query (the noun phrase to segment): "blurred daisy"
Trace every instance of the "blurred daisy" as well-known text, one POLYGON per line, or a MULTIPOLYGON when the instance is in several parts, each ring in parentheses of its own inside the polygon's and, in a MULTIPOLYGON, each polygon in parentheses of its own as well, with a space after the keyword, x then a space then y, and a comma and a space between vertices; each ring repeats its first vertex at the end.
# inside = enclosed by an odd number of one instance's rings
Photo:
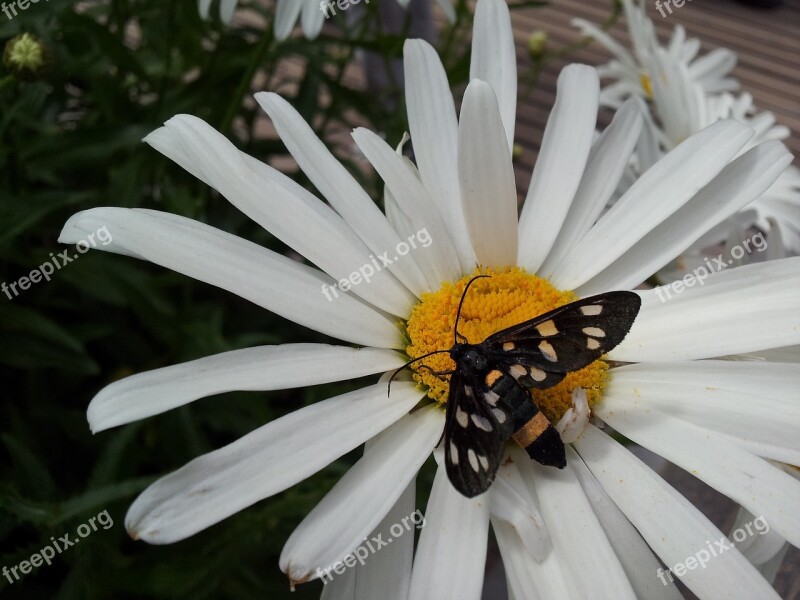
MULTIPOLYGON (((278 40, 283 40, 289 37, 297 23, 298 19, 301 19, 303 33, 307 39, 313 39, 318 36, 326 19, 336 16, 341 9, 334 0, 277 0, 278 2, 275 20, 275 35, 278 40)), ((452 0, 436 0, 451 22, 455 20, 455 11, 452 5, 452 0)), ((403 8, 407 8, 410 0, 396 0, 403 8)), ((358 4, 362 0, 352 1, 352 5, 358 4)), ((352 7, 348 0, 348 8, 352 7)))
MULTIPOLYGON (((221 21, 227 24, 230 23, 239 0, 219 0, 219 13, 221 21)), ((210 10, 213 0, 198 0, 198 7, 200 14, 203 19, 210 19, 210 10)))
MULTIPOLYGON (((112 233, 111 251, 151 261, 228 290, 297 323, 361 347, 295 344, 239 350, 129 377, 105 388, 93 400, 87 413, 93 432, 133 421, 224 391, 285 389, 392 371, 408 357, 451 346, 457 300, 477 266, 494 277, 477 281, 463 306, 463 332, 471 341, 583 295, 634 287, 704 231, 753 199, 771 184, 791 158, 779 142, 766 142, 737 157, 754 132, 736 121, 719 122, 692 136, 650 168, 602 218, 596 219, 616 188, 640 134, 642 118, 636 99, 625 104, 604 134, 594 141, 600 83, 594 69, 577 64, 564 69, 525 203, 519 218, 511 155, 516 111, 516 58, 507 5, 500 0, 478 0, 470 77, 458 118, 443 66, 431 45, 415 40, 405 44, 406 103, 417 163, 415 167, 371 131, 356 129, 353 138, 387 185, 385 215, 286 101, 270 92, 256 95, 303 172, 331 206, 268 166, 238 151, 226 138, 195 117, 178 115, 145 140, 209 185, 317 267, 310 267, 191 219, 149 210, 102 207, 76 214, 65 225, 60 241, 71 244, 103 225, 112 233), (320 291, 388 253, 386 267, 330 302, 320 291), (434 242, 393 261, 393 251, 424 227, 434 242)), ((707 518, 615 440, 588 421, 590 414, 692 473, 768 521, 773 530, 793 544, 800 542, 800 483, 764 459, 799 464, 797 370, 772 362, 733 363, 712 358, 800 344, 800 258, 729 270, 663 304, 652 290, 642 292, 642 310, 627 339, 608 356, 535 397, 568 444, 568 465, 563 471, 538 466, 514 446, 489 493, 469 500, 454 490, 441 466, 435 477, 415 557, 410 534, 326 585, 324 596, 342 598, 476 599, 480 598, 490 520, 497 534, 513 598, 587 598, 598 589, 613 598, 678 598, 674 584, 657 579, 658 559, 674 566, 723 535, 707 518)), ((421 368, 387 394, 385 381, 300 409, 192 462, 151 485, 131 506, 125 524, 133 537, 160 544, 181 540, 299 482, 366 441, 365 454, 295 530, 279 560, 293 584, 314 579, 365 541, 365 537, 412 513, 415 475, 437 444, 443 427, 447 382, 421 368)), ((718 555, 706 568, 676 574, 701 598, 775 598, 772 588, 736 549, 718 555)))
POLYGON ((661 47, 651 19, 647 17, 643 1, 621 0, 631 40, 631 49, 624 47, 598 26, 583 19, 573 19, 572 24, 579 28, 583 34, 593 38, 608 49, 614 57, 610 62, 598 68, 601 77, 611 79, 611 83, 602 90, 600 100, 602 105, 618 108, 632 94, 648 99, 652 99, 654 79, 660 74, 654 62, 659 54, 667 54, 672 61, 685 65, 692 81, 698 83, 706 93, 736 90, 740 85, 730 75, 736 63, 736 54, 727 49, 719 48, 699 58, 700 43, 697 38, 687 38, 683 27, 677 24, 667 47, 661 47))

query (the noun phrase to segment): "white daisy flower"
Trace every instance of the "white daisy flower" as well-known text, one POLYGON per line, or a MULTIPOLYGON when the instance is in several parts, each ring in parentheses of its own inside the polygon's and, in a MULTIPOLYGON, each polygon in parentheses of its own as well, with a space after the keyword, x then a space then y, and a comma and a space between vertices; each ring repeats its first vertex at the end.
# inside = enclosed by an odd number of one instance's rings
MULTIPOLYGON (((418 171, 374 133, 359 128, 353 138, 387 184, 386 216, 286 101, 268 92, 256 96, 302 170, 329 205, 272 168, 238 151, 227 139, 195 116, 177 116, 145 140, 210 186, 318 268, 307 266, 202 223, 153 210, 100 208, 76 214, 65 225, 60 241, 72 244, 103 225, 112 233, 111 251, 151 261, 232 292, 300 324, 363 348, 296 343, 239 350, 137 375, 111 384, 94 398, 87 413, 93 432, 141 419, 225 390, 279 390, 385 372, 379 383, 302 408, 192 462, 152 484, 131 506, 125 523, 132 536, 160 545, 184 539, 302 480, 366 441, 365 454, 295 530, 279 561, 293 583, 311 580, 363 543, 365 537, 412 513, 416 472, 434 450, 443 429, 447 381, 422 368, 387 392, 385 379, 408 357, 452 346, 455 304, 477 264, 494 276, 476 282, 465 301, 460 330, 471 342, 583 295, 634 287, 699 235, 767 189, 791 158, 778 141, 766 142, 737 157, 754 133, 740 122, 721 121, 692 136, 649 169, 603 217, 597 218, 620 180, 640 133, 642 119, 636 101, 627 102, 601 137, 594 141, 600 82, 594 69, 577 64, 564 69, 525 203, 519 218, 511 157, 516 109, 516 56, 507 6, 500 0, 478 0, 470 79, 458 118, 443 66, 433 48, 422 40, 408 41, 405 49, 406 100, 418 171), (378 269, 373 278, 330 301, 320 292, 424 228, 434 242, 378 269)), ((570 444, 565 469, 542 468, 510 444, 510 458, 487 493, 469 500, 453 489, 442 467, 437 471, 412 567, 412 535, 383 549, 325 586, 325 596, 344 598, 479 599, 490 521, 499 541, 513 598, 587 598, 600 591, 613 598, 678 598, 675 586, 657 579, 658 558, 668 565, 680 564, 723 534, 701 513, 619 443, 588 420, 588 407, 596 418, 685 469, 769 521, 771 528, 795 546, 800 542, 800 483, 765 459, 800 465, 800 408, 793 400, 800 377, 795 369, 773 362, 735 362, 713 358, 800 344, 800 259, 786 259, 729 270, 663 304, 653 291, 641 291, 642 309, 626 340, 607 356, 536 396, 536 402, 570 444)), ((675 573, 701 598, 777 598, 770 586, 737 549, 727 549, 706 566, 675 573)), ((438 355, 425 362, 433 369, 446 368, 448 359, 438 355)))
POLYGON ((602 77, 614 80, 601 91, 601 104, 617 109, 631 94, 651 99, 653 81, 659 72, 653 64, 659 51, 668 54, 671 60, 685 65, 693 82, 698 83, 706 93, 738 90, 739 84, 730 74, 736 63, 736 54, 728 49, 720 48, 698 58, 701 44, 697 38, 687 38, 683 27, 677 24, 667 47, 661 47, 652 21, 646 15, 643 0, 622 0, 623 7, 631 40, 631 49, 626 48, 615 40, 598 26, 583 19, 573 19, 572 24, 579 28, 583 34, 592 37, 612 53, 614 59, 597 69, 602 77))
MULTIPOLYGON (((237 6, 239 0, 219 0, 219 13, 221 21, 226 24, 230 23, 237 6)), ((203 19, 210 19, 210 10, 213 0, 198 0, 198 9, 200 14, 203 19)))
MULTIPOLYGON (((307 39, 313 39, 318 36, 326 19, 336 16, 341 9, 334 0, 277 0, 278 4, 275 20, 275 35, 278 40, 283 40, 289 37, 297 23, 298 19, 301 19, 303 33, 307 39)), ((455 20, 455 11, 452 4, 452 0, 436 0, 451 23, 455 20)), ((410 0, 396 0, 405 9, 408 5, 410 0)), ((362 1, 349 0, 348 8, 362 1)))

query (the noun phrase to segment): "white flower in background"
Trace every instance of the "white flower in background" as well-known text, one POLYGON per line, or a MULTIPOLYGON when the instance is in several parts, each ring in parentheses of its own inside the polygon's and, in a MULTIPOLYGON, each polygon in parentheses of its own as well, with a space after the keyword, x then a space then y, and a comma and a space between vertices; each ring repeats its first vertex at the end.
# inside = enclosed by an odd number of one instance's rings
POLYGON ((651 99, 653 81, 659 73, 653 62, 658 54, 667 54, 671 60, 685 65, 692 81, 698 83, 706 93, 739 90, 739 83, 729 76, 736 63, 736 54, 727 49, 719 48, 699 58, 700 43, 696 38, 687 38, 683 27, 677 24, 667 47, 660 46, 652 21, 647 17, 643 1, 621 0, 631 39, 631 49, 627 49, 596 25, 582 19, 575 19, 571 22, 585 35, 592 37, 608 49, 615 58, 597 69, 601 77, 611 79, 612 83, 603 88, 600 99, 602 105, 618 108, 629 96, 634 95, 651 99))
MULTIPOLYGON (((221 21, 227 24, 230 23, 239 0, 219 0, 219 13, 221 21)), ((200 15, 204 19, 210 19, 210 10, 213 0, 198 0, 198 7, 200 15)))
MULTIPOLYGON (((233 351, 129 377, 104 388, 93 400, 87 413, 93 432, 132 422, 223 391, 285 389, 385 373, 380 383, 302 408, 184 466, 151 485, 131 506, 125 523, 132 536, 160 545, 184 539, 306 478, 366 441, 365 454, 294 531, 279 562, 294 584, 309 580, 363 543, 365 537, 413 512, 415 475, 440 438, 445 418, 439 401, 410 412, 426 395, 413 381, 397 381, 387 397, 386 375, 426 348, 450 348, 454 303, 478 263, 495 275, 475 283, 464 306, 462 331, 470 340, 579 296, 635 287, 700 235, 762 193, 792 159, 778 141, 766 142, 738 156, 754 132, 736 121, 721 121, 692 136, 656 163, 598 220, 618 184, 640 134, 642 119, 637 100, 624 104, 607 130, 594 141, 600 87, 595 69, 575 64, 563 70, 522 213, 518 218, 512 154, 516 108, 516 57, 507 5, 501 0, 478 0, 470 77, 459 119, 442 64, 431 45, 416 39, 405 44, 406 101, 418 172, 375 133, 359 128, 353 138, 386 184, 386 216, 287 102, 271 92, 256 95, 287 147, 327 204, 266 164, 244 154, 200 119, 181 114, 147 137, 147 142, 225 196, 229 201, 317 267, 302 264, 202 223, 150 209, 98 208, 73 215, 59 240, 71 244, 103 225, 112 233, 111 251, 151 261, 232 292, 297 323, 363 348, 317 344, 288 344, 233 351), (320 292, 425 227, 434 243, 400 258, 331 303, 320 292), (396 325, 405 320, 405 339, 396 325)), ((791 258, 729 270, 663 304, 653 290, 641 291, 642 309, 627 339, 608 356, 618 368, 600 360, 535 398, 560 429, 567 443, 568 465, 563 471, 539 466, 510 444, 510 457, 487 494, 468 500, 452 488, 442 467, 437 471, 412 567, 413 535, 382 550, 324 587, 326 598, 480 599, 490 520, 498 537, 512 598, 588 598, 600 591, 608 598, 676 599, 680 593, 657 578, 658 557, 668 565, 682 562, 722 534, 705 516, 603 430, 589 423, 584 399, 598 419, 683 468, 768 521, 772 529, 795 546, 800 542, 800 483, 766 459, 800 465, 800 406, 794 399, 800 377, 794 365, 763 361, 735 362, 715 358, 800 344, 800 259, 791 258)), ((765 599, 778 597, 756 569, 735 548, 680 578, 699 598, 765 599)), ((446 398, 447 382, 420 368, 413 377, 427 385, 429 398, 446 398)))
MULTIPOLYGON (((327 0, 321 5, 320 0, 277 0, 278 4, 275 20, 275 35, 278 40, 283 40, 289 37, 297 23, 298 19, 301 19, 302 29, 306 38, 313 39, 318 36, 326 19, 341 15, 342 9, 337 5, 335 0, 327 0), (325 5, 329 5, 326 11, 325 5)), ((436 0, 451 22, 455 20, 455 11, 452 4, 452 0, 436 0)), ((345 11, 365 0, 354 1, 348 0, 348 7, 345 11)), ((410 0, 396 0, 403 8, 407 8, 410 0)))

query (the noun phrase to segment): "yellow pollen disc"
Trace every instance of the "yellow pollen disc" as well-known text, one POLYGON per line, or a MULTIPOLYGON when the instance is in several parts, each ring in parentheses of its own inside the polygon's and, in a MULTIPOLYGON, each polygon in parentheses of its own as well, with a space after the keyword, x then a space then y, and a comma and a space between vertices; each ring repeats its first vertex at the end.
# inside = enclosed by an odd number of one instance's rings
POLYGON ((651 100, 653 99, 653 92, 652 83, 650 78, 647 74, 643 73, 640 76, 640 82, 644 92, 647 98, 651 100))
MULTIPOLYGON (((476 280, 471 286, 464 301, 458 331, 472 344, 480 343, 491 334, 536 317, 553 309, 579 299, 573 292, 558 290, 546 280, 517 268, 498 270, 482 268, 454 283, 446 282, 438 291, 426 293, 412 310, 407 325, 407 334, 410 341, 405 353, 412 359, 437 350, 449 350, 453 346, 454 326, 458 305, 466 285, 476 274, 487 274, 493 277, 476 280)), ((533 398, 540 409, 554 425, 572 404, 572 391, 578 387, 586 389, 589 405, 593 406, 601 397, 606 380, 608 366, 604 361, 598 360, 581 370, 568 374, 564 380, 552 388, 533 391, 533 398)), ((414 365, 414 380, 427 387, 428 396, 442 404, 446 403, 449 391, 448 377, 435 375, 429 371, 448 371, 454 368, 454 363, 448 354, 438 354, 427 358, 414 365)))

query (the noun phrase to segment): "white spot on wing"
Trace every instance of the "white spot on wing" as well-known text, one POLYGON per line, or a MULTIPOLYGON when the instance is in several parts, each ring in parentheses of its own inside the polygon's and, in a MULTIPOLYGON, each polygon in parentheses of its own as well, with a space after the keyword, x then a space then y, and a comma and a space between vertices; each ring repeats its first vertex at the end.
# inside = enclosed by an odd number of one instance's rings
POLYGON ((508 351, 510 351, 515 349, 515 344, 512 342, 507 342, 503 344, 503 350, 508 351))
POLYGON ((462 410, 461 407, 457 407, 456 412, 456 419, 460 426, 464 428, 468 426, 469 419, 467 413, 462 410))
POLYGON ((484 393, 485 400, 492 406, 496 406, 496 404, 499 399, 499 395, 491 390, 484 393))
POLYGON ((590 336, 598 338, 602 338, 606 335, 603 329, 596 327, 587 327, 582 329, 583 333, 590 336))
POLYGON ((500 409, 496 408, 492 408, 492 412, 499 423, 502 424, 506 421, 506 416, 505 412, 500 409))
POLYGON ((595 350, 599 348, 600 348, 601 344, 596 340, 592 338, 587 338, 587 348, 591 350, 595 350))
POLYGON ((458 449, 456 445, 451 441, 450 444, 450 454, 451 462, 455 465, 457 465, 459 461, 458 449))
POLYGON ((542 341, 539 345, 539 349, 547 360, 554 362, 558 361, 557 355, 553 347, 550 343, 546 341, 542 341))
POLYGON ((544 370, 534 367, 530 369, 530 374, 534 381, 540 382, 546 380, 547 374, 544 370))
POLYGON ((489 465, 489 464, 488 460, 486 456, 481 455, 480 454, 479 459, 484 471, 488 471, 489 465))
POLYGON ((580 309, 582 314, 586 316, 595 316, 601 314, 603 309, 603 305, 598 305, 594 304, 596 305, 592 305, 582 306, 580 309))
POLYGON ((490 421, 484 417, 476 414, 472 414, 471 418, 474 424, 480 429, 489 432, 493 431, 493 428, 490 421))
POLYGON ((545 337, 549 337, 557 334, 558 330, 553 320, 548 320, 536 326, 536 328, 539 334, 545 337))
POLYGON ((527 369, 523 366, 519 364, 515 364, 510 367, 509 371, 516 381, 521 377, 527 374, 527 369))
POLYGON ((478 459, 476 453, 471 447, 468 451, 468 458, 471 466, 476 473, 479 472, 479 468, 478 459))

